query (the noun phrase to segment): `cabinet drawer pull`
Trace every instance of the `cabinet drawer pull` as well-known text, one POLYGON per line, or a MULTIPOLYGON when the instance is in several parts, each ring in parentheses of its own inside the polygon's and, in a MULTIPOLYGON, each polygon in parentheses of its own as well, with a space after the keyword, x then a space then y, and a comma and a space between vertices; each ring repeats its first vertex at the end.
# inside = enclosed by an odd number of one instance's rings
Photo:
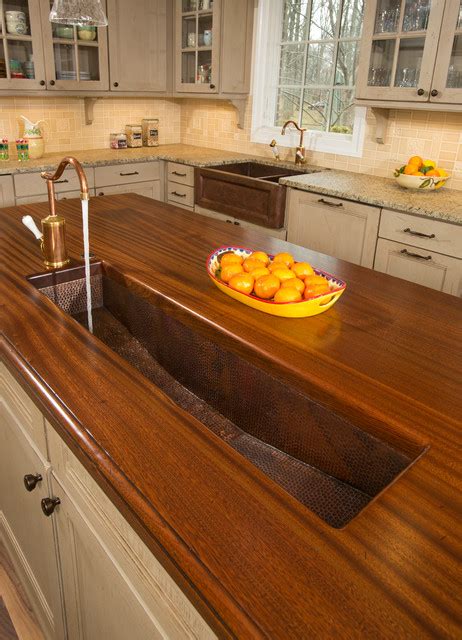
POLYGON ((178 176, 182 177, 186 177, 187 175, 187 173, 181 173, 177 171, 172 171, 172 174, 178 176))
POLYGON ((407 233, 411 235, 420 237, 432 239, 436 237, 435 234, 427 234, 420 232, 409 229, 411 228, 407 228, 402 231, 405 233, 407 233))
POLYGON ((70 181, 67 179, 63 179, 61 180, 57 180, 56 179, 55 184, 67 183, 70 181))
POLYGON ((240 226, 240 222, 236 221, 234 221, 234 225, 236 225, 240 226))
POLYGON ((226 219, 226 223, 232 224, 232 220, 226 219))
POLYGON ((98 193, 98 196, 104 196, 105 195, 104 192, 102 192, 102 191, 98 193))
POLYGON ((178 197, 182 197, 182 198, 186 197, 186 194, 182 194, 177 192, 178 191, 174 191, 169 195, 173 195, 178 197))
POLYGON ((41 500, 41 506, 43 514, 48 517, 52 515, 55 509, 61 502, 58 497, 51 498, 47 497, 41 500))
POLYGON ((137 171, 133 171, 135 172, 120 172, 119 175, 122 176, 126 176, 139 175, 139 172, 137 171))
POLYGON ((321 198, 317 200, 319 201, 318 202, 326 205, 332 207, 343 207, 343 203, 334 203, 324 200, 326 199, 321 198))
POLYGON ((410 253, 407 249, 403 249, 399 252, 402 254, 404 254, 410 257, 411 257, 424 260, 432 260, 432 256, 423 256, 419 254, 411 252, 410 253))
POLYGON ((38 474, 26 474, 24 477, 24 484, 27 491, 30 492, 34 490, 39 482, 43 480, 41 474, 37 473, 38 474))

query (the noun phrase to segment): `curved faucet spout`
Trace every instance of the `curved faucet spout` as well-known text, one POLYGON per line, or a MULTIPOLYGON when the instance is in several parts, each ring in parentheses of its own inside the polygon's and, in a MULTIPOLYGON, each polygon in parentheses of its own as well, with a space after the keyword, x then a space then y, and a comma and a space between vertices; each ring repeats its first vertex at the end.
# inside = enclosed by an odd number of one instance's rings
POLYGON ((76 158, 70 156, 63 159, 54 173, 41 172, 41 177, 47 181, 48 199, 49 197, 50 211, 51 215, 56 215, 55 204, 55 195, 54 184, 62 175, 66 166, 71 165, 75 168, 79 179, 80 187, 80 194, 81 200, 89 200, 89 193, 88 182, 84 171, 80 163, 76 158))
POLYGON ((301 128, 294 120, 289 120, 283 125, 281 133, 283 135, 285 135, 286 128, 290 125, 293 125, 300 133, 300 137, 299 146, 296 148, 295 161, 296 164, 301 164, 305 163, 306 159, 305 154, 305 149, 303 145, 304 133, 306 130, 305 128, 301 128))

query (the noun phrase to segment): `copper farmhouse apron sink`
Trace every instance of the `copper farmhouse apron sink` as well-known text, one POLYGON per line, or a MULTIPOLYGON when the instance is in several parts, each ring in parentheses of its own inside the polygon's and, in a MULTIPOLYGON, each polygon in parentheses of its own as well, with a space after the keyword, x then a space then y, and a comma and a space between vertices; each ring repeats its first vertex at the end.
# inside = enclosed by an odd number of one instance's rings
POLYGON ((286 194, 286 187, 279 184, 279 178, 306 173, 314 173, 315 169, 302 168, 292 169, 253 162, 245 162, 220 165, 210 168, 195 168, 195 203, 201 207, 224 213, 249 222, 269 228, 280 228, 284 226, 286 194))
MULTIPOLYGON (((94 262, 91 267, 94 336, 103 342, 165 393, 171 399, 305 506, 334 528, 342 528, 414 462, 424 450, 416 444, 413 454, 392 447, 283 382, 185 325, 155 304, 150 289, 132 291, 130 282, 124 275, 100 262, 94 262)), ((83 326, 87 323, 84 267, 77 266, 27 277, 29 281, 43 294, 83 326)))

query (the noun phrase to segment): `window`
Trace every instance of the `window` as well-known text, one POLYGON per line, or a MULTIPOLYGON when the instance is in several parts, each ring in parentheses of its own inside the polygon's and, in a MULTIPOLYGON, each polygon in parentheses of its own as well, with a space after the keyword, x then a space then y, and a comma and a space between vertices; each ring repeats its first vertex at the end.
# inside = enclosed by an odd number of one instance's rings
POLYGON ((306 137, 308 147, 315 150, 355 156, 361 155, 365 124, 365 108, 354 106, 354 86, 362 24, 364 0, 260 0, 255 60, 254 99, 252 141, 267 142, 274 136, 282 146, 293 146, 297 136, 279 137, 281 126, 288 120, 294 120, 309 131, 306 137))

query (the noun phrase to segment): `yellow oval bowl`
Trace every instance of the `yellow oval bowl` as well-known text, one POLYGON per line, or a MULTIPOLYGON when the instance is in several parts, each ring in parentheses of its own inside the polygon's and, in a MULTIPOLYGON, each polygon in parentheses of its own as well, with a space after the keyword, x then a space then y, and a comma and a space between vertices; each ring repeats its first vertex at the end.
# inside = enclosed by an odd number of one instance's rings
MULTIPOLYGON (((251 294, 245 294, 237 291, 216 277, 215 273, 220 268, 220 255, 231 251, 245 258, 252 254, 253 250, 241 247, 223 246, 211 253, 207 259, 206 268, 209 276, 213 282, 222 292, 244 304, 258 310, 275 316, 291 318, 299 318, 312 316, 322 313, 332 307, 342 294, 346 287, 345 282, 326 272, 314 268, 315 273, 327 279, 331 287, 332 292, 297 302, 277 303, 273 301, 261 299, 251 294)), ((270 260, 275 257, 269 254, 270 260)))

